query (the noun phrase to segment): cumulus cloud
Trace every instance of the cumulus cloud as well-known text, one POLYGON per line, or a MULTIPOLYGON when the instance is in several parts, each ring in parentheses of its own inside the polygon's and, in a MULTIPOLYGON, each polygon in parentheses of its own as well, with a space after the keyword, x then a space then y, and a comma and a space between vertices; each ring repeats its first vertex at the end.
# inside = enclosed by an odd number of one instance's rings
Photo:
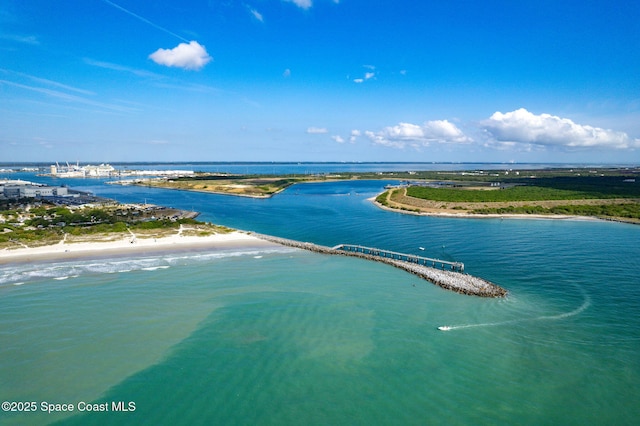
POLYGON ((335 135, 331 137, 335 142, 339 143, 343 143, 346 141, 342 137, 338 135, 335 135))
POLYGON ((365 134, 373 143, 381 145, 399 148, 403 148, 407 145, 416 147, 421 146, 427 146, 431 143, 469 143, 473 140, 467 136, 454 124, 446 120, 426 121, 423 125, 402 122, 397 125, 386 127, 379 132, 366 131, 365 134))
POLYGON ((310 0, 285 0, 285 1, 293 3, 297 6, 303 9, 308 9, 312 7, 312 1, 310 0))
POLYGON ((355 143, 357 138, 361 136, 362 134, 363 133, 359 130, 355 129, 351 131, 351 132, 349 140, 350 143, 355 143))
POLYGON ((213 59, 207 52, 204 46, 200 45, 197 41, 192 41, 188 43, 181 43, 173 49, 159 49, 148 57, 158 64, 172 67, 176 67, 191 70, 199 70, 213 59))
POLYGON ((536 115, 523 108, 507 113, 496 112, 487 120, 481 122, 481 126, 490 136, 494 140, 502 144, 506 143, 513 144, 578 148, 605 148, 626 149, 640 146, 640 139, 632 139, 626 133, 585 125, 578 124, 569 119, 547 114, 536 115))
POLYGON ((328 133, 328 130, 326 128, 310 127, 306 130, 306 133, 311 134, 324 134, 328 133))

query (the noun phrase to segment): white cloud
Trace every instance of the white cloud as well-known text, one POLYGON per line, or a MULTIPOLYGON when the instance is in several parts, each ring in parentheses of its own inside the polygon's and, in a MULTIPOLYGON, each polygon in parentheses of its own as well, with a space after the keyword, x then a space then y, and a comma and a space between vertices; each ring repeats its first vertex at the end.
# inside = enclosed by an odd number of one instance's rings
POLYGON ((6 85, 46 95, 53 98, 61 100, 70 104, 76 103, 95 107, 112 111, 129 113, 137 111, 137 109, 112 103, 110 104, 91 99, 57 90, 40 87, 26 85, 1 79, 0 80, 0 86, 6 85))
POLYGON ((263 15, 256 10, 257 9, 249 8, 250 13, 259 21, 261 22, 265 22, 264 21, 263 15))
POLYGON ((291 70, 289 69, 285 69, 285 71, 283 73, 283 77, 285 78, 289 78, 291 75, 291 70))
POLYGON ((362 134, 363 133, 359 130, 355 129, 351 131, 351 132, 349 140, 350 143, 355 143, 357 138, 361 136, 362 134))
POLYGON ((285 0, 285 1, 293 3, 297 6, 303 9, 308 9, 312 7, 312 1, 310 0, 285 0))
POLYGON ((362 78, 357 78, 353 80, 354 82, 359 84, 371 79, 375 77, 376 74, 373 71, 375 67, 371 65, 364 65, 365 68, 372 70, 372 71, 366 72, 362 78))
POLYGON ((442 143, 469 143, 473 140, 467 136, 454 124, 446 120, 435 120, 426 122, 422 125, 402 122, 395 126, 386 127, 379 132, 366 131, 365 134, 373 143, 388 146, 399 148, 404 148, 407 144, 411 146, 417 147, 421 145, 426 146, 433 142, 442 143))
POLYGON ((131 73, 140 77, 146 77, 160 79, 164 77, 162 75, 143 70, 128 67, 117 64, 101 61, 97 61, 86 57, 83 61, 89 65, 101 68, 131 73))
POLYGON ((328 130, 325 128, 309 127, 306 131, 306 133, 311 134, 324 134, 328 133, 328 130))
POLYGON ((181 43, 173 49, 159 49, 148 57, 160 65, 182 68, 190 70, 199 70, 213 59, 207 52, 204 46, 200 45, 197 41, 192 41, 188 43, 181 43))
POLYGON ((62 89, 67 91, 71 91, 86 95, 94 96, 96 93, 91 91, 71 86, 55 81, 34 76, 29 74, 0 68, 0 72, 7 75, 20 77, 21 78, 25 78, 40 84, 51 86, 62 89))
POLYGON ((575 148, 605 148, 626 149, 640 146, 640 139, 632 139, 626 133, 585 125, 578 124, 569 119, 547 114, 536 115, 523 108, 507 113, 496 112, 487 120, 481 122, 481 126, 494 140, 502 143, 507 142, 517 144, 529 144, 541 146, 553 146, 575 148))
POLYGON ((331 137, 335 142, 339 143, 343 143, 346 141, 342 137, 338 135, 335 135, 331 137))
POLYGON ((2 39, 20 43, 32 45, 39 45, 40 43, 37 37, 32 35, 25 36, 21 35, 13 34, 0 34, 0 39, 2 39))

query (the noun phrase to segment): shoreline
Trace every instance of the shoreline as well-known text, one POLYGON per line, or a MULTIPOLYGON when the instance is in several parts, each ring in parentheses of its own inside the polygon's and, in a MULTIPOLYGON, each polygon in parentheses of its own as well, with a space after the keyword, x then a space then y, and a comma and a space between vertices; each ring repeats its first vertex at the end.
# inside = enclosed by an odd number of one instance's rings
POLYGON ((376 201, 377 196, 366 199, 379 208, 386 211, 417 216, 427 216, 448 218, 461 219, 518 219, 541 220, 558 220, 581 221, 591 221, 614 222, 638 225, 638 222, 631 220, 624 220, 624 218, 604 218, 591 216, 569 215, 565 215, 551 214, 547 215, 541 214, 515 214, 511 213, 503 214, 487 213, 489 214, 469 213, 453 213, 444 211, 440 212, 436 211, 413 211, 385 206, 376 201))
POLYGON ((0 264, 61 260, 72 260, 82 258, 96 258, 108 256, 131 256, 163 252, 181 252, 196 251, 208 249, 250 249, 277 248, 282 246, 266 241, 241 231, 235 231, 225 234, 215 234, 207 236, 184 236, 177 234, 166 237, 156 238, 139 238, 128 236, 119 240, 104 242, 88 242, 66 243, 62 242, 51 245, 0 250, 0 264))
MULTIPOLYGON (((475 213, 455 213, 444 211, 418 211, 404 210, 400 208, 394 208, 382 205, 376 201, 377 196, 366 199, 379 208, 386 211, 419 216, 425 216, 449 218, 472 219, 519 219, 544 220, 596 221, 611 222, 639 225, 640 221, 632 219, 609 217, 581 216, 582 215, 536 214, 521 214, 509 213, 503 214, 489 213, 485 214, 475 213)), ((312 180, 296 182, 271 194, 260 195, 242 194, 196 189, 178 188, 164 187, 160 186, 155 188, 168 189, 172 190, 203 193, 228 196, 258 199, 269 199, 296 185, 311 183, 336 182, 352 180, 354 178, 340 178, 327 180, 312 180)), ((146 185, 132 184, 134 186, 144 186, 146 185)))
POLYGON ((129 183, 125 184, 118 181, 109 182, 108 184, 124 186, 131 185, 129 186, 147 187, 172 190, 219 195, 258 199, 269 199, 296 185, 311 183, 336 182, 354 180, 354 178, 332 178, 330 179, 316 179, 302 180, 298 182, 294 182, 269 194, 245 194, 204 189, 180 188, 176 188, 168 186, 151 186, 140 183, 129 183))
POLYGON ((355 257, 388 264, 409 272, 445 289, 464 294, 486 297, 505 297, 507 291, 489 281, 467 274, 442 270, 398 260, 388 259, 358 253, 346 252, 318 245, 261 234, 236 230, 229 233, 200 236, 184 236, 179 233, 170 236, 158 238, 138 238, 133 234, 115 241, 99 242, 101 241, 66 243, 64 240, 55 244, 42 246, 0 250, 0 266, 12 264, 57 261, 70 261, 80 259, 95 259, 117 257, 132 257, 163 253, 180 253, 210 250, 222 250, 237 249, 247 251, 265 249, 280 249, 288 247, 310 251, 322 254, 355 257))

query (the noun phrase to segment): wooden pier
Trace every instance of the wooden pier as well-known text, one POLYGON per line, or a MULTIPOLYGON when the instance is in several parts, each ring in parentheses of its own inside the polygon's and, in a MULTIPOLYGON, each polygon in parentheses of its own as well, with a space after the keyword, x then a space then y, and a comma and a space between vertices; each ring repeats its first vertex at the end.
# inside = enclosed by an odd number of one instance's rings
POLYGON ((464 271, 464 264, 461 262, 453 262, 432 258, 425 257, 385 250, 357 245, 345 244, 341 244, 332 248, 335 250, 342 250, 348 252, 362 253, 366 255, 375 256, 412 263, 420 265, 463 273, 464 271))

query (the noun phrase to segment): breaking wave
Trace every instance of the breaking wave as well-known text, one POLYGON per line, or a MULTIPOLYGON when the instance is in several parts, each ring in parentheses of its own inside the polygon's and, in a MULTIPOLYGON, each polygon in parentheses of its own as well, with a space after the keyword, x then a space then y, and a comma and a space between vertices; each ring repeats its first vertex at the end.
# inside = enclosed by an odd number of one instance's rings
POLYGON ((82 260, 46 263, 5 265, 0 268, 0 288, 10 285, 17 286, 29 283, 47 280, 63 281, 84 275, 107 274, 126 273, 136 271, 155 272, 164 270, 174 266, 178 266, 196 262, 210 262, 220 259, 245 256, 260 259, 263 255, 286 253, 293 250, 288 248, 262 250, 226 251, 187 253, 174 253, 136 258, 121 258, 82 260))

